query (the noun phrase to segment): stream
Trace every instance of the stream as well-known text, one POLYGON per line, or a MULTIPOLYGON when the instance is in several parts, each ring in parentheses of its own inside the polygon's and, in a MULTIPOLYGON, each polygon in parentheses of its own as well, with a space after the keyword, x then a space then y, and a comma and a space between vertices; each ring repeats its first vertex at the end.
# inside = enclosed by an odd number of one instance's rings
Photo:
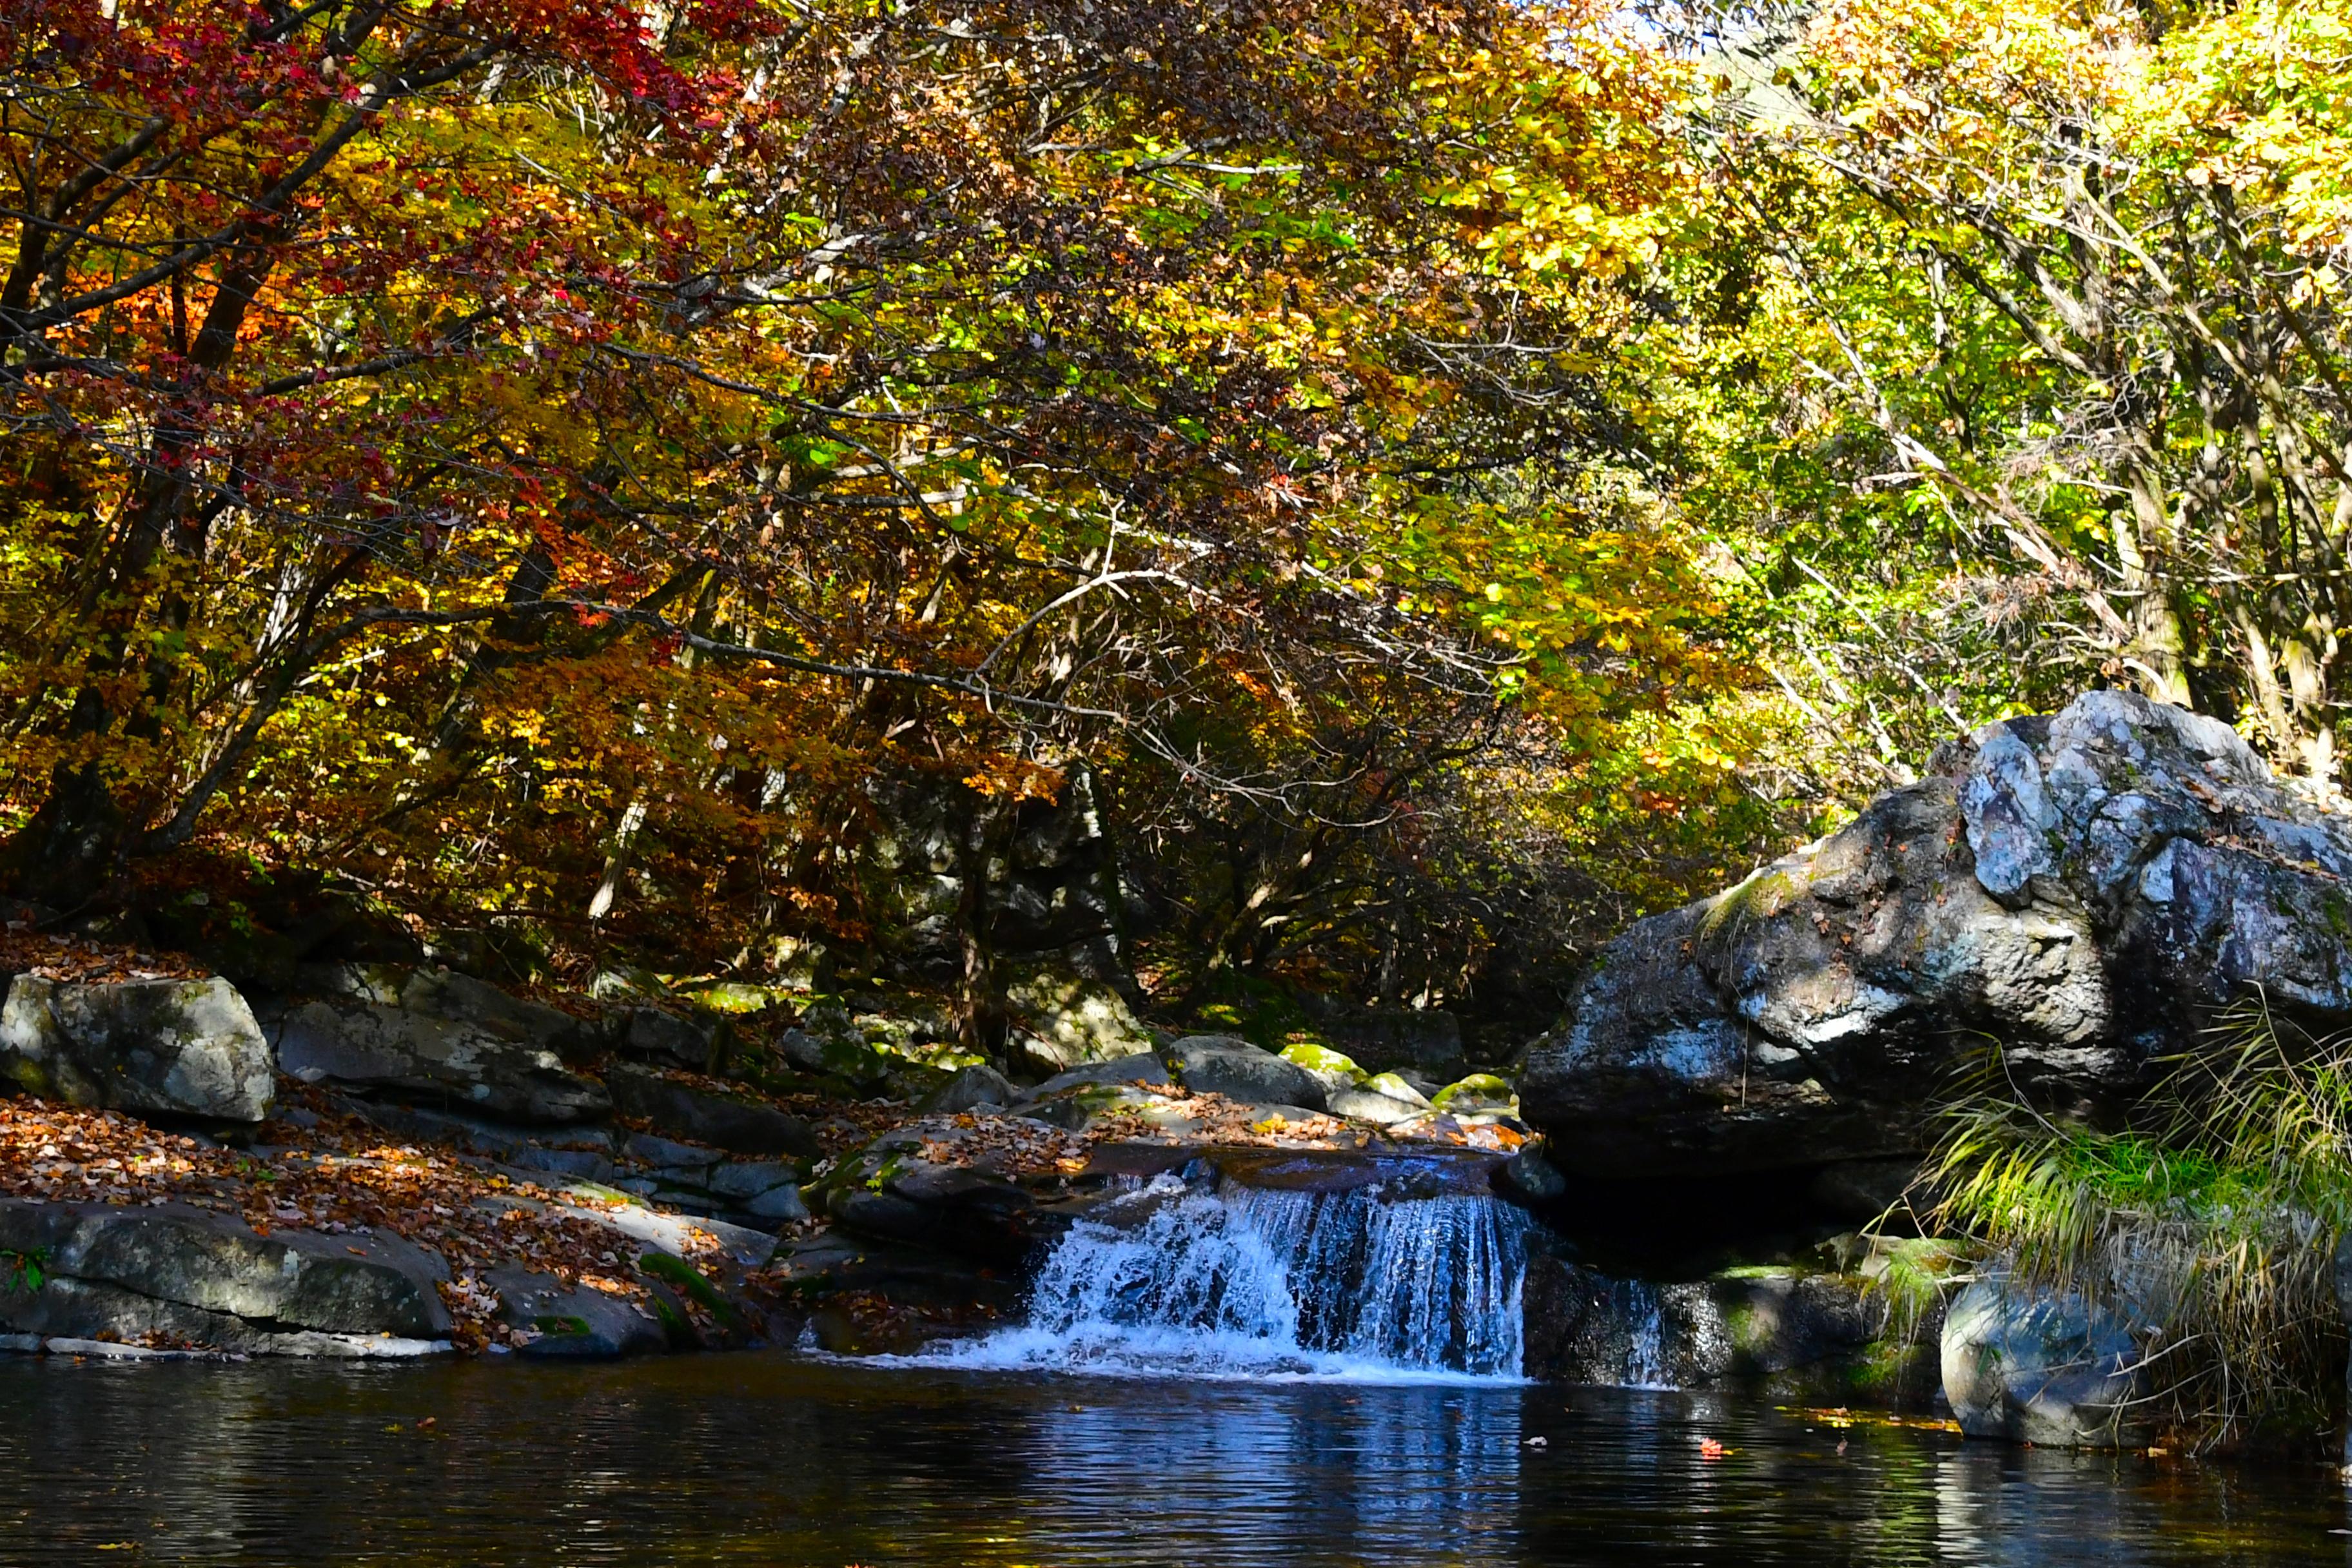
POLYGON ((1933 1431, 1859 1426, 1843 1432, 1756 1403, 1647 1390, 1565 1390, 1504 1381, 1177 1380, 868 1365, 775 1351, 590 1365, 467 1363, 376 1368, 257 1361, 230 1366, 0 1359, 0 1560, 12 1563, 470 1564, 1087 1565, 1480 1568, 1510 1564, 2210 1564, 2347 1563, 2352 1512, 2328 1470, 2008 1449, 1933 1431))

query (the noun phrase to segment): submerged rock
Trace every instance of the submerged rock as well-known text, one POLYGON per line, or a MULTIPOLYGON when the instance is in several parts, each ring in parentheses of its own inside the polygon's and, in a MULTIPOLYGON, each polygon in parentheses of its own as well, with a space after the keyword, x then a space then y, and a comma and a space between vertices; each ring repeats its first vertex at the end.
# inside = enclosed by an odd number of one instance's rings
POLYGON ((1957 1420, 1968 1435, 2056 1447, 2112 1448, 2145 1446, 2152 1431, 2140 1405, 2144 1353, 2125 1319, 2076 1295, 2027 1289, 1998 1277, 1973 1282, 1950 1304, 1940 1344, 1943 1384, 1957 1420))
POLYGON ((2161 1058, 2193 1047, 2214 1008, 2259 986, 2276 1004, 2320 1023, 2352 1023, 2352 816, 2320 810, 2277 783, 2228 725, 2124 692, 2092 692, 2053 719, 2007 720, 1939 751, 1922 783, 1884 796, 1847 827, 1709 900, 1638 923, 1602 952, 1576 995, 1565 1026, 1534 1046, 1520 1086, 1527 1120, 1553 1135, 1553 1156, 1582 1175, 1692 1175, 1916 1155, 1927 1141, 1928 1110, 1998 1039, 2005 1080, 2055 1110, 2097 1114, 2126 1102, 2161 1058))
POLYGON ((163 980, 73 984, 20 973, 10 983, 0 1008, 0 1071, 26 1091, 85 1106, 252 1123, 265 1120, 274 1100, 275 1082, 269 1048, 246 1001, 226 980, 163 980))

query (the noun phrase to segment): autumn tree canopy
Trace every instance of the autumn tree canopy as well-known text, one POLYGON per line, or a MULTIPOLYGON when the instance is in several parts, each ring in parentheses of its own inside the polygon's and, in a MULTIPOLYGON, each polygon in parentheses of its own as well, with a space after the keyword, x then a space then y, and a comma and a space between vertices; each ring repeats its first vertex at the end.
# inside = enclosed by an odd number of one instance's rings
MULTIPOLYGON (((1020 812, 1086 795, 1109 817, 1154 969, 1185 995, 1254 975, 1391 1001, 1527 992, 1593 938, 1846 810, 1950 730, 2111 681, 2224 713, 2315 787, 2336 787, 2347 472, 2341 8, 1968 8, 1923 0, 1645 16, 1584 5, 722 0, 688 5, 11 1, 0 8, 6 281, 0 285, 0 829, 7 885, 69 919, 131 909, 192 881, 301 867, 415 921, 487 917, 557 972, 633 954, 756 979, 782 939, 868 940, 872 856, 919 796, 972 867, 995 862, 1020 812)), ((977 1018, 1000 959, 967 876, 958 988, 977 1018)))

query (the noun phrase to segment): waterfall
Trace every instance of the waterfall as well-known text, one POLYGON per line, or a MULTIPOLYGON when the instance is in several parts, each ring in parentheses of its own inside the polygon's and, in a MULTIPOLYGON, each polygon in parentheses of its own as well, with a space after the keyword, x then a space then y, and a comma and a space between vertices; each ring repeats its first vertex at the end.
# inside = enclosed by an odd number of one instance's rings
POLYGON ((1618 1299, 1612 1303, 1621 1321, 1627 1324, 1628 1335, 1622 1386, 1640 1389, 1665 1389, 1673 1386, 1665 1363, 1662 1303, 1656 1289, 1644 1281, 1621 1280, 1612 1294, 1618 1299))
POLYGON ((1521 1362, 1520 1292, 1528 1222, 1521 1211, 1491 1197, 1457 1194, 1391 1199, 1375 1186, 1325 1193, 1230 1187, 1222 1192, 1191 1189, 1165 1176, 1107 1206, 1103 1218, 1080 1221, 1053 1247, 1035 1278, 1026 1323, 932 1351, 930 1358, 967 1366, 1222 1375, 1517 1377, 1521 1362))

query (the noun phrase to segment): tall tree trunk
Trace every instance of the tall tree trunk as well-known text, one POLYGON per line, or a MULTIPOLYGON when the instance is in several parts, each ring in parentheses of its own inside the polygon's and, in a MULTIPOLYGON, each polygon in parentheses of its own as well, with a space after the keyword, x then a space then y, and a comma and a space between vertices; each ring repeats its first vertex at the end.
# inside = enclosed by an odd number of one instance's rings
MULTIPOLYGON (((95 748, 117 726, 152 738, 163 731, 161 709, 173 689, 175 672, 164 655, 150 655, 144 682, 148 711, 119 711, 108 689, 121 690, 133 663, 134 631, 147 610, 148 577, 164 552, 200 560, 205 548, 204 520, 189 513, 194 489, 187 468, 205 436, 207 384, 230 361, 252 302, 273 269, 269 252, 257 249, 232 254, 189 354, 185 400, 159 421, 126 506, 123 535, 90 598, 97 650, 67 721, 68 741, 95 748)), ((0 878, 25 895, 60 908, 80 907, 97 899, 123 874, 139 826, 119 797, 118 780, 100 756, 58 763, 45 804, 0 850, 0 878)), ((188 607, 169 595, 163 613, 184 622, 188 607)))

